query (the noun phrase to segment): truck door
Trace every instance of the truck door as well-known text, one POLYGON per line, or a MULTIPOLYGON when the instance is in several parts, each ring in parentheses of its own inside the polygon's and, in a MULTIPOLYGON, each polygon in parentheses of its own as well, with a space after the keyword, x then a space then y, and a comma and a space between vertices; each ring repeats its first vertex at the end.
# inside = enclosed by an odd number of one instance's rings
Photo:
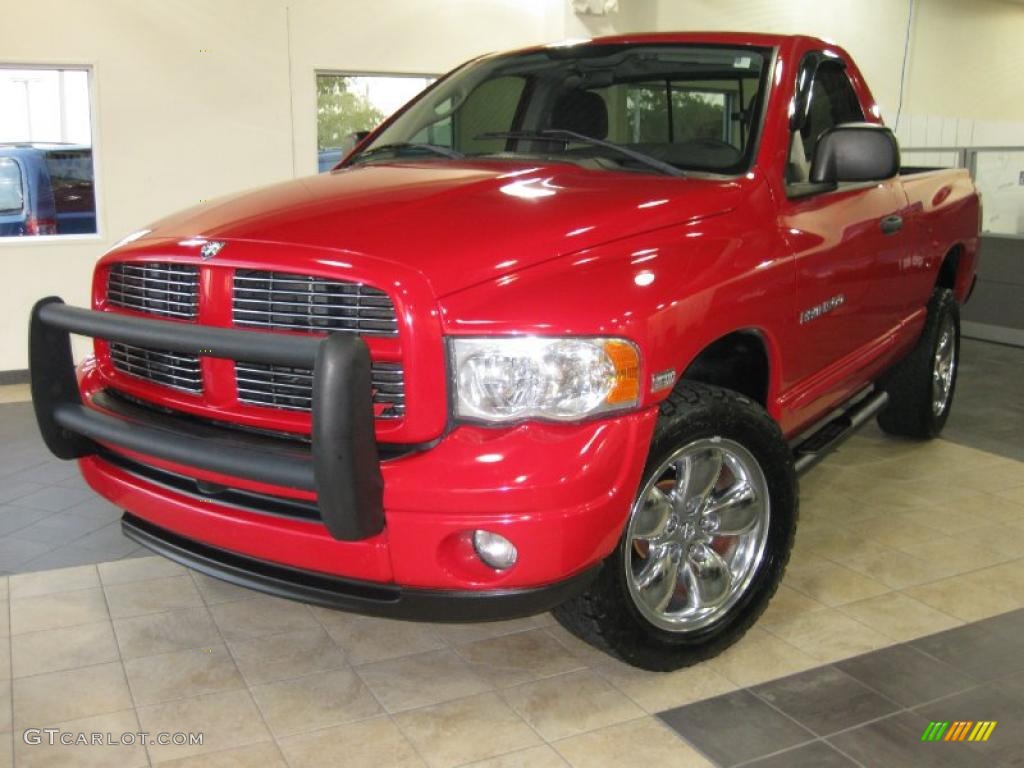
POLYGON ((823 372, 827 381, 818 381, 827 388, 843 383, 845 365, 829 368, 845 360, 853 372, 866 361, 857 352, 870 356, 874 345, 899 321, 885 292, 893 289, 892 280, 899 280, 900 260, 907 248, 908 228, 903 226, 903 218, 909 216, 905 194, 898 179, 879 182, 823 186, 807 182, 818 138, 826 130, 838 124, 864 121, 864 113, 841 59, 811 53, 801 67, 802 96, 798 90, 787 174, 787 199, 781 203, 781 227, 794 252, 797 271, 797 321, 800 344, 796 377, 799 381, 823 372))

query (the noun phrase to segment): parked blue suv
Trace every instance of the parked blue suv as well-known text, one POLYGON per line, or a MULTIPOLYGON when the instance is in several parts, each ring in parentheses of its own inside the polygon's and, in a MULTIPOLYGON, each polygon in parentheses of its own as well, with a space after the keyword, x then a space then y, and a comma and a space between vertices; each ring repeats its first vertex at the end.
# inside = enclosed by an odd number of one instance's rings
POLYGON ((90 234, 97 231, 92 151, 90 147, 68 144, 0 144, 0 236, 90 234))

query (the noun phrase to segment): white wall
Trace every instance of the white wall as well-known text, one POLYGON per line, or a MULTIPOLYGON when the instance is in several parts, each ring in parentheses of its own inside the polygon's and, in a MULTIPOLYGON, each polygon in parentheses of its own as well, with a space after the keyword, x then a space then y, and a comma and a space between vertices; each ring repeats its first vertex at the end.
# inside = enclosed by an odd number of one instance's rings
MULTIPOLYGON (((896 104, 906 19, 906 2, 891 0, 620 0, 620 12, 608 17, 575 17, 565 0, 71 0, 36 0, 4 4, 2 63, 86 65, 92 66, 100 235, 91 239, 42 242, 0 241, 0 371, 26 367, 26 322, 34 299, 55 293, 76 304, 87 303, 93 261, 121 236, 170 211, 237 190, 315 171, 316 142, 314 70, 442 72, 475 55, 539 42, 628 31, 704 28, 813 33, 837 39, 855 55, 892 122, 896 104)), ((1020 43, 1024 36, 1024 6, 998 0, 921 0, 912 43, 904 110, 908 132, 928 120, 1000 122, 1024 123, 1024 100, 1016 80, 1024 69, 1020 43)))

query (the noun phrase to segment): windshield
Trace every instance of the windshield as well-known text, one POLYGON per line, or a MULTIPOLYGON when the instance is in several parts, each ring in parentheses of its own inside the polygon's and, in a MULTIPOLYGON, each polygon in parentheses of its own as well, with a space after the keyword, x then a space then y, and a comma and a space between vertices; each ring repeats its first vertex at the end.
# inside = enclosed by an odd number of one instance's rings
POLYGON ((766 83, 768 52, 759 48, 660 44, 588 44, 486 58, 454 72, 410 106, 345 165, 412 158, 446 162, 463 157, 517 158, 530 157, 567 160, 595 168, 649 172, 691 171, 734 174, 747 170, 757 138, 766 83))

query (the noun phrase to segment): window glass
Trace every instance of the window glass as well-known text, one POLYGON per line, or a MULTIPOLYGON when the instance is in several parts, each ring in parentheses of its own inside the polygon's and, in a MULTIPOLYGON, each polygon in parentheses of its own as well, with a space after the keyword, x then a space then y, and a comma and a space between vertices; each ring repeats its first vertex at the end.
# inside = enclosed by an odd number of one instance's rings
POLYGON ((385 162, 408 156, 435 162, 451 162, 465 156, 488 156, 505 160, 557 158, 593 169, 665 173, 666 164, 682 170, 737 173, 749 166, 760 125, 760 109, 765 91, 768 53, 762 49, 719 46, 643 44, 587 44, 483 58, 458 70, 404 112, 351 162, 385 162), (631 150, 624 153, 609 143, 631 150), (513 135, 489 136, 497 131, 513 135))
POLYGON ((93 159, 88 71, 84 69, 28 68, 0 67, 0 237, 48 235, 91 234, 97 232, 95 172, 93 159))
POLYGON ((391 114, 434 81, 434 77, 418 75, 368 75, 317 73, 317 86, 318 171, 323 172, 330 170, 356 143, 355 134, 373 130, 391 114))
POLYGON ((18 165, 13 159, 0 157, 0 214, 19 213, 22 209, 24 198, 22 174, 18 165))
POLYGON ((838 64, 826 62, 820 65, 813 82, 807 120, 800 131, 807 163, 812 161, 817 141, 821 134, 833 126, 846 123, 863 121, 864 116, 856 95, 843 67, 838 64))

